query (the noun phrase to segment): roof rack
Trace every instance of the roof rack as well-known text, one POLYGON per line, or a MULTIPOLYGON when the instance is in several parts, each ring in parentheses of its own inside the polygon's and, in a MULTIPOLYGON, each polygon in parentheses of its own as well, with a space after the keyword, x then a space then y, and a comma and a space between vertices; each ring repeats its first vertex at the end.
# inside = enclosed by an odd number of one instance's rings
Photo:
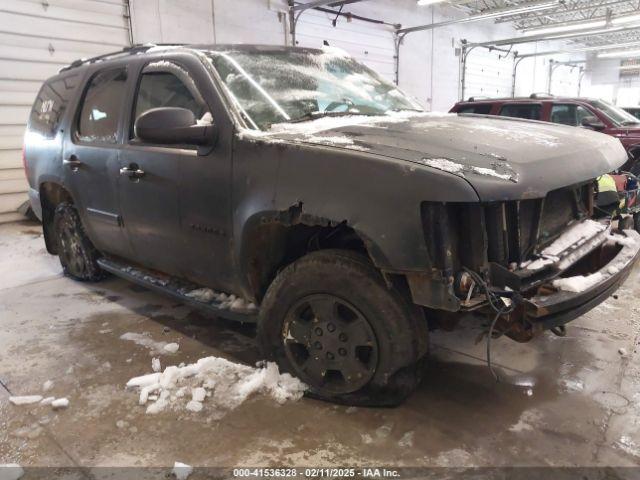
POLYGON ((125 47, 121 50, 100 55, 94 57, 75 60, 69 65, 60 69, 59 72, 67 71, 81 66, 86 64, 90 64, 105 60, 122 55, 131 55, 145 52, 153 47, 172 46, 181 46, 185 44, 169 43, 150 43, 146 44, 138 44, 131 46, 125 47))
POLYGON ((491 98, 487 96, 471 96, 473 97, 469 97, 467 101, 469 102, 473 102, 481 100, 488 100, 491 98))
POLYGON ((532 93, 529 98, 532 99, 537 99, 554 98, 554 95, 547 93, 532 93))

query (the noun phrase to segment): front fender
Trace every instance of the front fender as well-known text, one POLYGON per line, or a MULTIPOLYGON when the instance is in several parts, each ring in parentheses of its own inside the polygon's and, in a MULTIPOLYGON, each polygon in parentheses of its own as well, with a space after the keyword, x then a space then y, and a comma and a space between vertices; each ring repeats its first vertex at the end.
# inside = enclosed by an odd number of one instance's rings
POLYGON ((280 215, 286 223, 287 215, 294 214, 301 216, 297 221, 306 224, 325 225, 329 222, 346 224, 358 233, 376 266, 383 270, 393 272, 424 272, 432 267, 424 238, 420 207, 423 201, 454 202, 479 202, 476 192, 466 180, 455 175, 403 161, 362 151, 343 148, 254 140, 237 141, 234 164, 234 183, 235 203, 234 228, 236 256, 239 269, 244 270, 243 260, 257 226, 272 221, 280 215))

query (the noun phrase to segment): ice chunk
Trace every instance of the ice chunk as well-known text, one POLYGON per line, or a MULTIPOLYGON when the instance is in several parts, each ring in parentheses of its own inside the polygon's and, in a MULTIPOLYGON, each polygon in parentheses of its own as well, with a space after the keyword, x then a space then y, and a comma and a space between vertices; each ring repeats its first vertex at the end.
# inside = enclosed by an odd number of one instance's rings
POLYGON ((203 404, 201 402, 192 400, 193 401, 188 402, 186 406, 186 409, 193 412, 199 412, 203 409, 203 404))
POLYGON ((44 382, 42 388, 44 392, 46 392, 52 389, 53 385, 53 381, 49 380, 48 380, 44 382))
POLYGON ((40 395, 29 395, 27 396, 10 396, 9 399, 10 402, 15 405, 25 405, 30 404, 37 403, 41 401, 43 397, 40 395))
POLYGON ((166 345, 165 344, 164 349, 165 351, 171 353, 176 353, 179 349, 179 345, 176 343, 170 343, 166 345))
POLYGON ((131 379, 127 382, 126 387, 139 387, 141 388, 158 383, 160 379, 161 373, 151 373, 153 374, 142 375, 144 376, 135 377, 131 379))
POLYGON ((186 480, 190 476, 193 471, 193 467, 189 465, 176 461, 173 468, 172 473, 176 478, 178 480, 186 480))
POLYGON ((60 398, 56 399, 51 402, 51 406, 55 409, 60 409, 67 408, 69 405, 69 400, 66 398, 60 398))
POLYGON ((256 368, 236 363, 217 357, 205 357, 192 364, 185 365, 181 367, 173 366, 166 367, 162 374, 157 373, 135 378, 128 382, 127 386, 138 386, 143 390, 148 387, 146 391, 141 391, 140 404, 152 399, 150 393, 159 391, 159 399, 147 408, 147 413, 156 413, 168 407, 178 410, 176 403, 185 404, 183 400, 186 392, 191 392, 190 401, 186 405, 187 409, 196 412, 201 410, 203 400, 207 399, 211 409, 225 412, 236 408, 252 395, 260 393, 269 396, 280 403, 289 400, 298 400, 307 388, 302 382, 288 374, 280 374, 275 363, 263 363, 256 368), (206 388, 213 389, 213 393, 207 392, 206 388), (149 381, 157 381, 158 386, 149 381))
POLYGON ((159 358, 155 357, 154 357, 151 364, 152 366, 152 370, 155 372, 160 372, 161 368, 161 363, 159 358))
POLYGON ((0 480, 17 480, 24 476, 24 470, 19 464, 15 463, 10 463, 8 464, 0 464, 0 480))
POLYGON ((192 389, 192 400, 196 402, 203 402, 205 398, 207 393, 205 389, 201 387, 196 388, 192 389))

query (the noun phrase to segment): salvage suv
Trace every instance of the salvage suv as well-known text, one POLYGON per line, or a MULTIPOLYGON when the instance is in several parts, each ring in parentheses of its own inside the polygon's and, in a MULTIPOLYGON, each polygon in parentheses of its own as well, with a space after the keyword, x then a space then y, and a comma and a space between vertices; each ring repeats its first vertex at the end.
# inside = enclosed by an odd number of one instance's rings
POLYGON ((604 133, 619 139, 629 154, 629 159, 623 166, 623 170, 631 171, 636 174, 640 173, 640 120, 624 109, 610 104, 603 100, 577 97, 558 97, 546 94, 533 94, 527 98, 503 98, 493 99, 472 97, 467 100, 456 103, 449 112, 453 113, 493 115, 544 121, 553 123, 586 128, 604 133))
POLYGON ((179 299, 183 303, 241 322, 257 322, 257 334, 264 356, 305 382, 315 397, 354 404, 396 404, 417 386, 431 328, 451 329, 464 314, 476 313, 491 337, 502 334, 523 342, 549 329, 559 333, 564 325, 606 299, 627 277, 640 248, 636 231, 617 231, 606 221, 594 222, 594 178, 617 168, 627 160, 625 150, 616 139, 591 131, 515 119, 428 114, 395 87, 341 51, 279 47, 277 46, 143 46, 75 63, 45 82, 33 106, 25 138, 24 159, 32 208, 42 220, 47 251, 59 256, 65 274, 81 281, 96 281, 109 272, 179 299))

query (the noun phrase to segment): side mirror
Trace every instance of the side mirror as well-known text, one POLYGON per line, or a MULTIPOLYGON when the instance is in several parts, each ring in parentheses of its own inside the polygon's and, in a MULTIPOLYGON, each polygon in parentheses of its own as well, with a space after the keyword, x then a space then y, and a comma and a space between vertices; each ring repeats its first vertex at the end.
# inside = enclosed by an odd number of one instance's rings
POLYGON ((605 124, 600 121, 597 117, 593 116, 589 116, 582 119, 581 124, 583 127, 598 131, 603 130, 606 128, 605 124))
POLYGON ((180 144, 211 145, 215 140, 216 129, 214 124, 206 125, 198 125, 194 114, 190 110, 176 107, 161 107, 148 110, 141 114, 135 122, 134 130, 136 137, 146 142, 158 144, 180 144))

